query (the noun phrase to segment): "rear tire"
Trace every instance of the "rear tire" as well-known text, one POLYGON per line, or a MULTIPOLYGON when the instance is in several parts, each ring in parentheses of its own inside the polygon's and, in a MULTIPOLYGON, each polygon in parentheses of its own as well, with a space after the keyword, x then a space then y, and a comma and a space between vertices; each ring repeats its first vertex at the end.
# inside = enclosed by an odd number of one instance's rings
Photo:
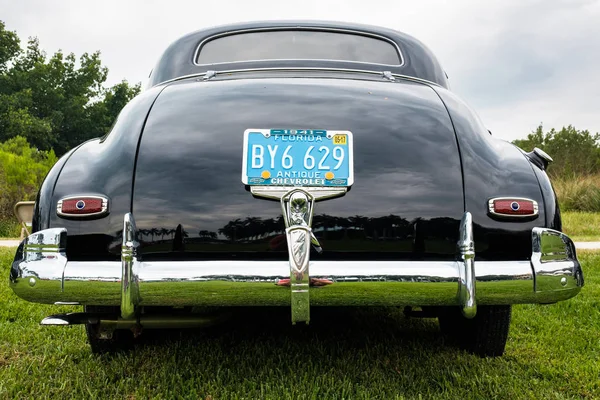
POLYGON ((511 318, 511 305, 493 305, 491 306, 478 306, 477 313, 473 319, 468 319, 464 317, 458 307, 450 307, 442 309, 438 317, 440 328, 443 334, 456 343, 463 349, 482 357, 495 357, 502 356, 504 352, 508 336, 511 318))
MULTIPOLYGON (((134 343, 133 333, 129 330, 113 330, 111 338, 103 338, 106 334, 102 335, 99 324, 94 324, 86 323, 85 326, 89 345, 93 354, 104 354, 132 350, 134 343)), ((100 313, 110 315, 116 319, 119 314, 119 307, 101 306, 84 306, 84 311, 91 313, 100 313)))

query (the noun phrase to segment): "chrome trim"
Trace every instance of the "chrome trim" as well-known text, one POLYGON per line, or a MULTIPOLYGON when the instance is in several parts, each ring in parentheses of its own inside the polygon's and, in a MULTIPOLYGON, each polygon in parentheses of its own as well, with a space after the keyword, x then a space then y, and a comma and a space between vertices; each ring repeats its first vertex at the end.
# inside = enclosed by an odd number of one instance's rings
MULTIPOLYGON (((296 188, 295 187, 285 186, 277 187, 279 186, 250 186, 250 191, 255 196, 270 199, 280 200, 287 193, 296 188)), ((347 193, 347 187, 303 187, 303 189, 310 193, 316 202, 342 196, 347 193)))
POLYGON ((309 286, 310 282, 309 267, 310 244, 311 236, 311 228, 304 226, 294 226, 286 229, 290 269, 291 309, 291 316, 292 324, 299 322, 305 322, 308 324, 310 320, 310 297, 309 286))
MULTIPOLYGON (((286 228, 289 228, 296 225, 312 228, 312 221, 314 210, 315 196, 312 195, 310 188, 289 188, 288 192, 282 196, 280 200, 282 208, 282 215, 283 215, 286 228), (293 198, 299 195, 297 194, 302 194, 303 199, 293 198), (298 201, 302 201, 302 205, 298 205, 298 201), (301 208, 301 215, 297 209, 297 208, 301 208)), ((322 253, 322 249, 320 243, 312 231, 311 228, 308 233, 310 234, 310 241, 316 249, 318 253, 322 253)))
POLYGON ((67 232, 66 228, 53 228, 33 233, 25 239, 23 241, 17 250, 15 261, 20 261, 17 270, 14 264, 11 270, 10 277, 11 285, 18 281, 23 285, 42 292, 46 290, 50 293, 61 293, 64 289, 64 270, 67 264, 66 250, 67 232))
POLYGON ((225 314, 212 316, 190 315, 142 315, 137 319, 133 320, 120 318, 112 320, 110 315, 106 315, 91 313, 66 313, 48 316, 41 321, 40 325, 61 325, 98 324, 104 329, 111 332, 117 329, 163 329, 167 328, 174 329, 194 328, 211 326, 227 319, 229 315, 225 314))
POLYGON ((40 322, 40 325, 68 325, 83 324, 91 322, 98 319, 93 315, 85 313, 66 313, 62 314, 53 315, 46 317, 40 322))
MULTIPOLYGON (((304 71, 312 71, 316 72, 320 71, 329 72, 339 72, 346 73, 367 74, 381 76, 383 71, 343 68, 321 67, 261 67, 259 68, 245 68, 217 71, 215 75, 229 74, 238 73, 279 71, 283 72, 304 71)), ((432 85, 442 88, 443 86, 433 81, 407 75, 393 73, 392 76, 398 79, 416 82, 428 85, 432 85)), ((205 71, 184 75, 163 81, 155 84, 153 87, 195 77, 205 77, 209 70, 205 71)))
POLYGON ((576 256, 576 250, 574 244, 568 236, 560 232, 548 229, 540 228, 533 228, 532 233, 532 251, 531 262, 533 267, 536 272, 535 277, 535 292, 541 292, 552 290, 567 290, 583 286, 583 273, 576 256))
POLYGON ((217 72, 213 70, 208 70, 202 79, 204 81, 206 81, 216 76, 217 74, 217 72))
MULTIPOLYGON (((138 306, 290 306, 290 288, 275 285, 279 279, 289 279, 289 261, 143 261, 138 264, 138 306)), ((336 306, 413 305, 417 306, 460 305, 458 294, 459 268, 462 263, 458 261, 314 261, 310 263, 311 278, 331 280, 333 284, 311 290, 311 306, 336 306)), ((76 301, 83 305, 102 305, 119 306, 121 302, 121 262, 67 262, 63 277, 36 263, 20 264, 21 276, 11 282, 10 286, 19 297, 29 301, 51 304, 57 301, 76 301), (31 287, 27 281, 33 272, 39 275, 38 285, 31 287)), ((549 272, 555 263, 547 263, 541 272, 548 283, 535 290, 536 277, 539 273, 530 261, 480 261, 474 264, 477 281, 477 301, 478 305, 501 304, 550 303, 565 300, 577 295, 583 283, 580 273, 564 264, 560 266, 561 274, 554 276, 549 272), (569 284, 559 290, 549 290, 551 281, 560 283, 562 277, 567 277, 569 284)), ((57 270, 63 271, 63 267, 57 264, 57 270)))
POLYGON ((544 151, 541 149, 537 147, 536 146, 533 150, 533 152, 543 159, 550 163, 554 161, 552 157, 544 151))
POLYGON ((274 26, 272 27, 266 27, 242 29, 218 33, 210 36, 201 41, 194 52, 192 63, 197 66, 203 66, 229 64, 236 62, 254 62, 277 61, 325 61, 344 62, 376 65, 396 67, 402 67, 406 63, 402 52, 397 42, 385 36, 362 31, 340 28, 316 27, 304 26, 274 26), (307 31, 318 31, 325 32, 344 33, 368 37, 386 41, 394 46, 398 54, 400 60, 400 64, 388 64, 364 62, 346 60, 324 59, 271 59, 245 60, 225 62, 202 64, 197 63, 199 54, 203 46, 210 41, 226 36, 230 36, 245 33, 273 31, 298 31, 296 30, 307 31))
POLYGON ((395 78, 392 73, 391 71, 383 71, 382 75, 384 79, 386 79, 392 82, 395 82, 395 78))
POLYGON ((135 270, 138 263, 137 258, 137 251, 139 244, 137 241, 137 231, 134 219, 132 213, 127 213, 124 218, 123 227, 123 233, 121 253, 121 264, 122 268, 121 283, 121 317, 125 319, 130 319, 134 317, 135 313, 135 305, 139 303, 138 295, 138 278, 135 270))
POLYGON ((475 255, 473 235, 472 218, 471 213, 465 212, 461 220, 459 235, 458 247, 462 262, 459 266, 459 293, 458 295, 461 306, 461 310, 464 316, 470 319, 475 317, 477 311, 476 296, 476 289, 475 266, 474 261, 475 255))
POLYGON ((45 317, 40 323, 40 325, 49 325, 53 326, 60 325, 64 326, 65 325, 72 325, 72 324, 67 318, 60 316, 48 316, 50 317, 45 317))
POLYGON ((314 206, 314 197, 303 189, 295 188, 281 198, 282 214, 285 222, 290 270, 291 304, 291 313, 292 323, 301 322, 310 322, 310 281, 309 264, 311 240, 314 236, 311 229, 314 206))
POLYGON ((88 195, 84 194, 82 195, 74 196, 70 196, 64 197, 59 200, 58 199, 56 211, 57 215, 61 217, 72 218, 86 218, 96 216, 100 216, 108 214, 108 209, 109 201, 107 197, 103 196, 93 195, 88 195), (97 199, 102 200, 102 207, 101 211, 93 213, 83 214, 66 214, 62 212, 63 201, 68 200, 83 199, 81 198, 97 199))
MULTIPOLYGON (((82 305, 99 305, 122 306, 122 316, 133 316, 137 306, 291 306, 290 289, 275 284, 281 279, 290 279, 290 261, 141 261, 136 257, 137 245, 133 217, 129 214, 124 219, 124 254, 121 261, 68 261, 66 255, 67 230, 63 228, 53 228, 33 233, 21 243, 11 267, 10 286, 17 295, 25 300, 47 304, 76 302, 82 305)), ((462 306, 469 316, 475 305, 534 303, 551 303, 568 299, 576 295, 585 283, 572 241, 565 234, 546 228, 534 228, 531 233, 532 253, 530 260, 501 261, 474 261, 472 232, 469 228, 469 216, 463 219, 458 261, 310 261, 310 278, 330 280, 330 285, 310 288, 310 306, 340 305, 367 306, 371 305, 462 306)), ((305 227, 304 240, 308 237, 305 227)))
POLYGON ((534 200, 529 198, 517 197, 503 196, 505 197, 500 197, 490 198, 488 201, 488 213, 497 217, 502 218, 528 218, 537 217, 539 214, 539 209, 538 202, 534 200), (495 200, 518 200, 529 201, 533 203, 533 214, 522 215, 504 214, 499 213, 495 212, 494 205, 495 200))
POLYGON ((282 214, 283 215, 286 228, 297 226, 311 227, 312 225, 314 205, 314 198, 306 188, 293 188, 281 198, 282 214))

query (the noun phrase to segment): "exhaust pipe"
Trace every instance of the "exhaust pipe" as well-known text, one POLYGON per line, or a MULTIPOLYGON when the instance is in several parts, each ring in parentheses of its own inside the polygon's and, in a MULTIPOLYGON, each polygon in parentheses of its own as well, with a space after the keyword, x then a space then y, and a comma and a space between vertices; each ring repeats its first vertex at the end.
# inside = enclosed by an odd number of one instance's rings
POLYGON ((135 319, 114 318, 114 315, 80 312, 82 313, 71 313, 52 315, 45 318, 41 321, 40 325, 61 325, 98 324, 103 330, 130 329, 175 329, 198 328, 212 326, 222 322, 227 319, 229 315, 225 314, 220 314, 216 316, 156 315, 142 315, 135 319))

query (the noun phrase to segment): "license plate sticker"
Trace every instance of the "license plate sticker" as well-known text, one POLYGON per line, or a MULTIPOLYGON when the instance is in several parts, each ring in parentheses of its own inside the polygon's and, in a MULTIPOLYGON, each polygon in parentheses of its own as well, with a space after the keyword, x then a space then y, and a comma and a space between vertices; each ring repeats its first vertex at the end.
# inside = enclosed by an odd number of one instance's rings
POLYGON ((323 130, 265 129, 247 129, 244 133, 244 140, 242 174, 242 182, 247 185, 257 186, 334 187, 350 187, 353 183, 353 139, 351 131, 323 130))

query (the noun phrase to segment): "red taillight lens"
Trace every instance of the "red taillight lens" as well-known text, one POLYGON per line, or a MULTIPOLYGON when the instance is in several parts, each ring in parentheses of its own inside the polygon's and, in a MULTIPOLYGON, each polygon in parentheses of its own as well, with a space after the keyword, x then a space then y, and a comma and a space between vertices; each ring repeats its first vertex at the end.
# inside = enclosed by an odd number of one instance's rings
POLYGON ((108 199, 97 196, 82 196, 80 197, 70 197, 59 200, 57 207, 57 213, 59 216, 70 217, 100 216, 108 213, 108 199))
POLYGON ((536 201, 524 198, 508 198, 498 198, 490 199, 488 203, 489 213, 495 216, 506 217, 532 217, 538 215, 538 205, 536 201))

